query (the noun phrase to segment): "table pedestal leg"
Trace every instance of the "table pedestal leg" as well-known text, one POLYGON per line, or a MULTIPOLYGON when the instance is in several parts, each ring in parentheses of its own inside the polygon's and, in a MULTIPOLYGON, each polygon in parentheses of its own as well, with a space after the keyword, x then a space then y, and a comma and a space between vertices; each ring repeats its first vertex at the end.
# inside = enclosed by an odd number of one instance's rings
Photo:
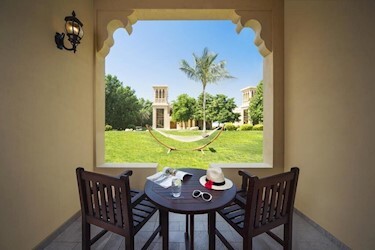
POLYGON ((186 214, 186 218, 185 222, 186 220, 185 233, 185 237, 188 238, 189 232, 189 216, 190 215, 186 214))
POLYGON ((208 213, 208 225, 209 243, 209 250, 215 250, 215 230, 216 216, 216 212, 214 211, 208 213))
POLYGON ((190 235, 189 235, 190 249, 193 250, 194 248, 194 214, 190 214, 190 235))
POLYGON ((169 215, 168 211, 167 211, 160 209, 159 208, 161 223, 161 234, 163 238, 162 240, 163 250, 168 250, 169 248, 169 215))
POLYGON ((186 228, 185 237, 185 248, 193 250, 194 248, 194 214, 186 214, 186 228))

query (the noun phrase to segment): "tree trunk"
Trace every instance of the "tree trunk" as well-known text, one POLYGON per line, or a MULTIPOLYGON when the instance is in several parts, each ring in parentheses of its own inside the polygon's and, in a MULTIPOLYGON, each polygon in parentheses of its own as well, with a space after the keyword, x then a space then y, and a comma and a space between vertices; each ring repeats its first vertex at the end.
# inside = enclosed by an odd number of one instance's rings
POLYGON ((203 84, 203 92, 202 90, 203 96, 203 133, 207 132, 206 131, 206 113, 205 109, 206 105, 206 97, 205 88, 205 84, 203 84))

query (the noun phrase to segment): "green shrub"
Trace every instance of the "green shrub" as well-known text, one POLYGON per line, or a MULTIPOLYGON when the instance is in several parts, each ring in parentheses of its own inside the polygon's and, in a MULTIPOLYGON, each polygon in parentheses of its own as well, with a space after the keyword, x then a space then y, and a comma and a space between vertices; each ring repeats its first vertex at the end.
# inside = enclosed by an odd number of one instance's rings
POLYGON ((224 129, 230 131, 234 131, 238 128, 232 123, 225 123, 224 129))
POLYGON ((263 131, 263 124, 258 124, 253 126, 253 130, 263 131))
POLYGON ((112 126, 107 124, 106 126, 105 124, 105 131, 111 131, 112 130, 112 126))
POLYGON ((242 131, 248 131, 253 129, 253 126, 250 124, 245 124, 241 125, 239 130, 242 131))
POLYGON ((130 124, 126 127, 129 129, 131 129, 135 130, 136 128, 136 126, 132 124, 130 124))

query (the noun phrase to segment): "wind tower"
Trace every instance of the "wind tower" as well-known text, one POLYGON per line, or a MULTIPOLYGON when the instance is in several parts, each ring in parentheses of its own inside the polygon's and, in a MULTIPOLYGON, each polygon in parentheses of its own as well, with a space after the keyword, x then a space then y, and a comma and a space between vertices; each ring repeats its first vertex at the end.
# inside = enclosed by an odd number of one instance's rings
POLYGON ((160 85, 156 85, 158 86, 153 86, 154 96, 154 101, 152 106, 153 108, 153 118, 152 126, 155 130, 155 128, 159 128, 170 129, 170 106, 168 102, 168 86, 160 85))
POLYGON ((242 95, 241 115, 240 117, 241 123, 241 124, 245 124, 249 123, 250 118, 249 117, 248 109, 250 104, 250 102, 256 91, 256 87, 251 86, 241 89, 242 95))

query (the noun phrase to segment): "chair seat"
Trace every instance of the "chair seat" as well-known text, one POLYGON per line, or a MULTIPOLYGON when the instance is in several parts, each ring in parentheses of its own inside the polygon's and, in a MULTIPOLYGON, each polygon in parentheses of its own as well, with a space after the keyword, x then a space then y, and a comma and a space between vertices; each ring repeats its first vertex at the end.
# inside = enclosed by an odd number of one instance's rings
POLYGON ((157 210, 156 206, 154 205, 149 201, 145 198, 132 209, 133 215, 133 220, 135 232, 138 232, 149 219, 154 215, 157 210))
POLYGON ((245 211, 237 202, 236 200, 230 204, 217 212, 239 233, 241 233, 244 227, 245 211))

